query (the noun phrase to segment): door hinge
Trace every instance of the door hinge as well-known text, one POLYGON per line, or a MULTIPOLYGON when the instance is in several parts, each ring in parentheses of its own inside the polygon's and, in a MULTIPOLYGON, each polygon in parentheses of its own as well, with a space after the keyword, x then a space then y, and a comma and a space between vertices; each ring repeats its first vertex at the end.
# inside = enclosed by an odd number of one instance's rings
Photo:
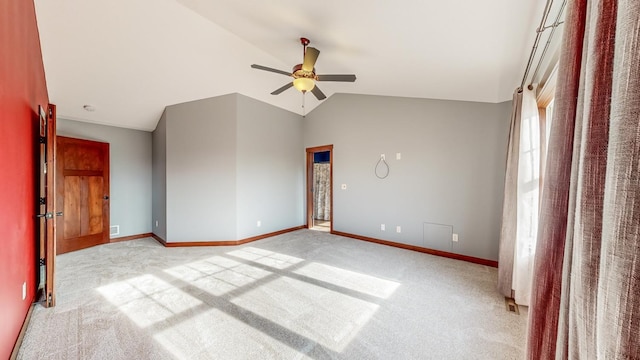
POLYGON ((40 144, 46 144, 46 137, 40 136, 39 139, 38 138, 40 144))
POLYGON ((40 258, 39 261, 39 265, 42 266, 46 265, 46 259, 44 258, 40 258))
POLYGON ((39 205, 45 205, 46 203, 46 198, 44 197, 39 197, 39 205))
POLYGON ((47 307, 51 307, 53 305, 52 300, 52 295, 50 292, 47 296, 47 307))

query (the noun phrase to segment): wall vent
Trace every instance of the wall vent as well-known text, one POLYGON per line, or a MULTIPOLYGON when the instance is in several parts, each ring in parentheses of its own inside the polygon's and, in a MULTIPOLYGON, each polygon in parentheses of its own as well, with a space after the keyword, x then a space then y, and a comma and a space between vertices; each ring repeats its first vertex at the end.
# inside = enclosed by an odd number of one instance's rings
POLYGON ((118 235, 119 235, 119 225, 112 225, 114 226, 110 226, 110 236, 112 237, 118 235))
POLYGON ((516 304, 514 299, 512 298, 505 297, 505 301, 506 309, 508 312, 514 313, 517 315, 519 315, 519 309, 517 304, 516 304))

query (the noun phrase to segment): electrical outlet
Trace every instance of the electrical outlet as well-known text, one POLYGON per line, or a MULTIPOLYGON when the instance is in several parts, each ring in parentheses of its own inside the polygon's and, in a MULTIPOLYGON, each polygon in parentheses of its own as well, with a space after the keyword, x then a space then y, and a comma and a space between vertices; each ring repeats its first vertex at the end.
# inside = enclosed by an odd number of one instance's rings
POLYGON ((399 233, 401 233, 401 226, 397 226, 396 228, 396 232, 399 233))
POLYGON ((458 234, 454 233, 452 236, 452 241, 454 242, 458 242, 458 234))
POLYGON ((401 160, 401 153, 396 153, 396 158, 397 160, 401 160))
POLYGON ((380 156, 382 160, 385 160, 385 154, 381 154, 380 156))
POLYGON ((159 225, 159 223, 157 219, 155 222, 155 227, 158 227, 159 225))
POLYGON ((27 283, 25 282, 23 282, 22 289, 22 300, 25 300, 26 298, 27 286, 26 288, 27 283))
POLYGON ((385 224, 381 224, 380 229, 381 231, 385 231, 385 224))
POLYGON ((347 184, 341 184, 341 188, 342 190, 346 190, 347 188, 347 184))
POLYGON ((261 227, 261 222, 259 219, 257 222, 257 227, 261 227))

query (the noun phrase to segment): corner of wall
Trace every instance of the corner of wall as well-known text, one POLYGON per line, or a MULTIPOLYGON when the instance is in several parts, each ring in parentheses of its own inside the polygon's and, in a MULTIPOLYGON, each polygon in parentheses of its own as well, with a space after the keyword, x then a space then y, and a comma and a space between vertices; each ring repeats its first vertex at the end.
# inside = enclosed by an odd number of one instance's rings
POLYGON ((165 240, 167 237, 167 219, 166 215, 167 197, 166 171, 167 165, 167 122, 168 110, 166 106, 152 135, 152 225, 151 223, 152 232, 165 240))

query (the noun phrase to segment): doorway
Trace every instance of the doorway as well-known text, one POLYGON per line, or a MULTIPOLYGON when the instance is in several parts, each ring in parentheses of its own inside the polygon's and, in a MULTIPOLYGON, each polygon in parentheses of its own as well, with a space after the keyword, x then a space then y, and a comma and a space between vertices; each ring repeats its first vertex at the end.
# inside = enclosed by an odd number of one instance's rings
POLYGON ((307 158, 307 226, 309 229, 329 232, 333 231, 333 190, 332 169, 333 145, 327 145, 325 146, 306 148, 307 158))

